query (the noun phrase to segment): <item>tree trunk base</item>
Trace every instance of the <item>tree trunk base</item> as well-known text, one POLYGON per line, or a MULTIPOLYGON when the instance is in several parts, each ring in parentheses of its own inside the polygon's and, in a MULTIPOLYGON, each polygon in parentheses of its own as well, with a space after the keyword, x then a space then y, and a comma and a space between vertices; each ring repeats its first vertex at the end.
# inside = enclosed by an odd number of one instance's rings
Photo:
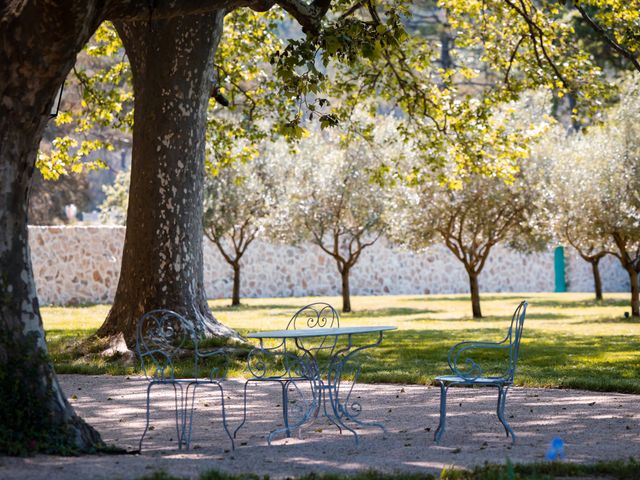
POLYGON ((35 332, 21 338, 6 330, 0 332, 0 352, 5 352, 0 358, 0 453, 12 455, 29 455, 37 453, 62 454, 92 453, 105 446, 98 432, 79 417, 67 400, 61 388, 45 350, 41 348, 38 336, 35 332))
MULTIPOLYGON (((106 320, 94 336, 89 337, 87 347, 97 339, 109 345, 103 350, 102 355, 111 357, 119 354, 128 355, 128 352, 134 352, 136 344, 136 328, 137 322, 148 310, 123 314, 119 310, 115 312, 113 307, 106 320)), ((187 319, 191 319, 203 338, 216 338, 225 340, 231 343, 246 343, 245 339, 234 330, 220 323, 208 311, 206 317, 202 312, 194 313, 185 313, 185 306, 176 306, 175 308, 163 307, 181 314, 187 319)))

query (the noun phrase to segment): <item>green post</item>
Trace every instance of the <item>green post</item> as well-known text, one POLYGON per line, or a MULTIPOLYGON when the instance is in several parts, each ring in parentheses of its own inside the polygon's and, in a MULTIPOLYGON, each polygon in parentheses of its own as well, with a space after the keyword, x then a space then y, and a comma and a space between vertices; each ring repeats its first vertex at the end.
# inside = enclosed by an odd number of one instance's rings
POLYGON ((566 292, 565 267, 564 249, 561 245, 555 248, 554 255, 555 286, 555 292, 566 292))

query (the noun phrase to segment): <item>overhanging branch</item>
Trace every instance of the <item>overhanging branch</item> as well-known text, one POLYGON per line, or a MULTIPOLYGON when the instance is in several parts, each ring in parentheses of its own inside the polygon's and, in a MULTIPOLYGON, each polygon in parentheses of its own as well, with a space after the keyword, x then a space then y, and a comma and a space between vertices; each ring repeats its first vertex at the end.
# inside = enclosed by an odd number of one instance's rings
POLYGON ((276 3, 294 17, 303 28, 303 32, 316 34, 319 30, 321 21, 327 12, 331 4, 331 0, 313 0, 310 4, 300 0, 276 0, 276 3))
POLYGON ((155 19, 153 20, 167 19, 179 16, 209 13, 222 10, 228 12, 245 6, 260 12, 269 10, 273 5, 278 4, 296 19, 300 24, 305 32, 317 33, 322 19, 330 7, 331 0, 314 0, 310 3, 299 0, 161 0, 109 0, 105 17, 109 20, 116 20, 129 21, 155 19))
POLYGON ((575 7, 590 27, 593 30, 612 48, 617 52, 632 62, 636 70, 640 71, 640 63, 633 53, 618 43, 612 36, 607 33, 603 27, 594 21, 580 4, 574 3, 575 7))
POLYGON ((156 0, 152 1, 146 0, 109 0, 105 18, 111 20, 133 21, 155 19, 153 20, 167 19, 179 16, 209 13, 222 10, 229 11, 242 6, 248 6, 253 2, 246 0, 156 0))

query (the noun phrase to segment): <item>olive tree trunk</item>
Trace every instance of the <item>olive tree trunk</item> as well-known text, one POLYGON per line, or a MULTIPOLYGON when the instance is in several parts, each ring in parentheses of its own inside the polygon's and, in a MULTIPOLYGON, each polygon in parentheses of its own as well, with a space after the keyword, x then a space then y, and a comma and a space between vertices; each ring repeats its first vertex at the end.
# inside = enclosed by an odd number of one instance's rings
POLYGON ((601 277, 599 269, 599 262, 602 257, 598 257, 590 261, 592 267, 592 271, 594 280, 594 284, 595 296, 596 301, 602 301, 603 299, 602 284, 601 277))
POLYGON ((350 268, 345 266, 340 272, 341 276, 341 279, 342 305, 343 303, 342 310, 343 313, 348 313, 352 311, 351 307, 350 296, 350 268))
POLYGON ((480 299, 480 293, 478 281, 478 275, 476 272, 468 270, 468 273, 470 285, 470 289, 472 308, 472 312, 473 318, 482 318, 480 299))
POLYGON ((232 264, 233 272, 233 279, 232 302, 232 306, 240 306, 240 292, 241 272, 241 268, 239 262, 235 262, 237 263, 232 264))
POLYGON ((640 317, 640 289, 638 279, 638 273, 632 268, 626 268, 627 272, 629 276, 630 282, 631 305, 632 313, 632 317, 640 317))
POLYGON ((18 2, 0 9, 0 453, 21 454, 38 451, 54 452, 85 451, 102 444, 99 434, 76 415, 61 389, 48 356, 29 250, 27 223, 28 200, 38 147, 48 120, 53 97, 74 63, 76 55, 99 24, 103 2, 86 1, 82 2, 18 2))
POLYGON ((122 334, 128 347, 135 345, 135 321, 146 311, 159 308, 171 309, 194 321, 196 328, 211 335, 240 338, 236 332, 217 322, 208 308, 203 279, 203 256, 202 201, 204 178, 205 134, 206 115, 213 83, 213 59, 223 28, 223 10, 211 13, 183 16, 168 20, 142 20, 135 22, 117 22, 116 27, 123 40, 132 67, 135 103, 131 180, 125 240, 120 277, 113 305, 106 320, 97 332, 98 336, 116 336, 122 334))

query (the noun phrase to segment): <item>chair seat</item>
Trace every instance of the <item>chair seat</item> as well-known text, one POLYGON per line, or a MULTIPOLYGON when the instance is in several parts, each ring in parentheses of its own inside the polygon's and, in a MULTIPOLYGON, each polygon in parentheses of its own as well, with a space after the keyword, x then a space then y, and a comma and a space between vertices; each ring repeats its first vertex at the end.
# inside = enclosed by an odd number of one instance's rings
POLYGON ((440 376, 435 378, 436 381, 451 384, 474 385, 503 385, 510 382, 506 379, 498 377, 487 377, 467 378, 459 376, 451 375, 449 376, 440 376))

